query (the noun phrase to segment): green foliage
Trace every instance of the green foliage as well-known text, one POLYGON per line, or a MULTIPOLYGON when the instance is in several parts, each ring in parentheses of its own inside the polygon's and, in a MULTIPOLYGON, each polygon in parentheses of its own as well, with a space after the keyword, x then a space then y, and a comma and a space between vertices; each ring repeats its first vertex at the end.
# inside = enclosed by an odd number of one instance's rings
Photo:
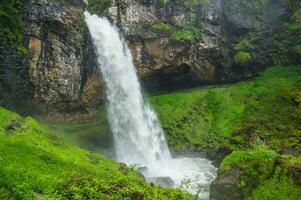
POLYGON ((248 50, 249 50, 253 48, 253 46, 250 41, 246 38, 245 38, 241 40, 236 44, 235 44, 233 48, 237 51, 248 50))
POLYGON ((153 29, 160 30, 167 32, 170 32, 172 30, 172 26, 166 23, 161 22, 157 22, 157 23, 152 24, 152 26, 151 26, 153 29))
POLYGON ((12 0, 4 0, 0 2, 0 49, 2 48, 4 49, 8 47, 14 46, 18 47, 22 46, 23 40, 23 35, 24 31, 23 27, 21 9, 21 5, 22 1, 18 0, 10 1, 12 0))
POLYGON ((89 12, 94 13, 101 13, 111 5, 111 1, 109 0, 88 0, 88 8, 89 12))
POLYGON ((27 56, 28 50, 27 49, 23 47, 19 47, 18 49, 17 47, 17 52, 20 54, 25 56, 26 54, 27 56))
POLYGON ((190 7, 198 5, 200 2, 199 0, 182 0, 184 1, 184 5, 187 7, 190 7))
POLYGON ((96 153, 84 150, 70 144, 64 142, 54 135, 50 133, 35 120, 29 117, 25 118, 0 107, 0 185, 1 199, 107 199, 148 199, 152 200, 159 199, 194 199, 180 190, 166 189, 148 184, 140 177, 136 170, 121 165, 96 153))
POLYGON ((50 117, 40 117, 41 121, 48 131, 56 135, 60 138, 71 143, 91 149, 91 148, 95 148, 99 150, 103 147, 105 148, 110 145, 112 137, 110 130, 109 125, 106 118, 106 112, 105 107, 101 106, 96 113, 88 117, 88 119, 83 119, 78 121, 72 122, 64 120, 54 120, 50 117))
POLYGON ((301 70, 300 66, 290 66, 286 67, 274 67, 269 69, 260 76, 254 80, 221 87, 210 87, 184 92, 180 92, 150 97, 150 100, 158 114, 167 137, 169 145, 174 149, 179 151, 186 150, 195 150, 225 146, 236 149, 243 148, 258 144, 265 144, 278 151, 285 147, 289 148, 299 146, 298 138, 300 134, 301 108, 301 88, 301 70))
POLYGON ((156 2, 156 6, 160 8, 163 8, 165 4, 165 0, 157 0, 156 2))
POLYGON ((298 54, 301 55, 301 45, 297 45, 293 47, 293 51, 298 54))
POLYGON ((287 175, 287 174, 284 169, 278 168, 277 168, 275 172, 275 173, 271 179, 267 180, 254 191, 251 196, 246 199, 249 200, 272 200, 270 199, 277 200, 296 200, 300 199, 301 193, 301 189, 299 185, 296 185, 291 177, 287 175))
POLYGON ((195 39, 200 37, 201 36, 201 32, 200 29, 199 29, 195 27, 190 27, 192 28, 187 28, 186 30, 186 28, 173 32, 171 37, 172 37, 173 40, 179 41, 183 42, 192 41, 195 39))
POLYGON ((297 9, 294 11, 287 24, 288 28, 295 31, 300 30, 301 30, 301 10, 300 6, 295 8, 297 9))
POLYGON ((251 56, 249 52, 239 51, 241 52, 236 53, 234 56, 234 61, 237 63, 241 64, 251 60, 251 56))

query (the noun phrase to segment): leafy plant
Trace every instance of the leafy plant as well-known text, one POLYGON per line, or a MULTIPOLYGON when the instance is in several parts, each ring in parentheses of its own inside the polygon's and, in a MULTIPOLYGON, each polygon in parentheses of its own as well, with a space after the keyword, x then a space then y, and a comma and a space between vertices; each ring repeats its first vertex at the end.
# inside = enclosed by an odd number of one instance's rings
POLYGON ((234 56, 234 61, 237 63, 241 64, 251 60, 251 56, 249 52, 239 51, 241 52, 236 53, 234 56))

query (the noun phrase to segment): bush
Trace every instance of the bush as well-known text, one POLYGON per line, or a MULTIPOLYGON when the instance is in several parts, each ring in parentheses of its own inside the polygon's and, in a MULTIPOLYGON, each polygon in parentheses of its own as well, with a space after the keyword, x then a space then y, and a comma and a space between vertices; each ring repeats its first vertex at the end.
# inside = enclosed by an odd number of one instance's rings
POLYGON ((251 60, 251 56, 249 52, 240 51, 239 53, 238 51, 238 53, 234 55, 234 59, 236 63, 241 64, 242 64, 251 60))

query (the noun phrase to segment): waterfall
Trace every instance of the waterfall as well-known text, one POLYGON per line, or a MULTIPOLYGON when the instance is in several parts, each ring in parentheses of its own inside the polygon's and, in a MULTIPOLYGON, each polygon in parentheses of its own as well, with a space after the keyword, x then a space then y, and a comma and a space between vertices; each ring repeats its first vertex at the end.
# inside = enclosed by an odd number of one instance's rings
POLYGON ((131 54, 126 44, 120 36, 116 27, 112 26, 107 19, 98 17, 95 15, 86 14, 87 19, 87 23, 95 45, 97 57, 106 87, 106 93, 108 101, 108 108, 109 120, 112 131, 115 138, 116 154, 120 161, 132 164, 140 164, 145 165, 161 159, 170 158, 170 154, 161 128, 156 115, 148 103, 144 101, 141 91, 140 86, 133 63, 131 54))
POLYGON ((99 17, 85 12, 86 22, 93 41, 98 62, 102 75, 105 84, 107 100, 108 117, 110 125, 114 138, 117 160, 130 165, 134 164, 146 168, 142 173, 150 180, 156 182, 156 177, 170 177, 177 187, 184 178, 199 177, 194 180, 194 185, 190 190, 197 190, 197 186, 202 185, 208 190, 209 184, 215 176, 216 169, 207 160, 198 158, 196 159, 189 158, 173 159, 170 154, 162 129, 155 112, 143 97, 137 75, 133 63, 133 59, 130 51, 126 43, 119 33, 118 28, 113 25, 105 18, 99 17))

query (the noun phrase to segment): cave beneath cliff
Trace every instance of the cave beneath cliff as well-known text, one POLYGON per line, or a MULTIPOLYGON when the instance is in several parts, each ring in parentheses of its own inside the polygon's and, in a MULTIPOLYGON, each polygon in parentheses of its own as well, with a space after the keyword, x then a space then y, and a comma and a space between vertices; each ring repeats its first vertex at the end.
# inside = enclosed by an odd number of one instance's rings
POLYGON ((154 71, 148 76, 144 78, 141 79, 143 87, 144 87, 147 92, 154 93, 158 93, 166 91, 172 91, 197 87, 204 84, 208 84, 211 82, 210 81, 202 79, 193 69, 194 68, 189 65, 185 64, 180 64, 182 65, 174 66, 164 67, 154 71))

